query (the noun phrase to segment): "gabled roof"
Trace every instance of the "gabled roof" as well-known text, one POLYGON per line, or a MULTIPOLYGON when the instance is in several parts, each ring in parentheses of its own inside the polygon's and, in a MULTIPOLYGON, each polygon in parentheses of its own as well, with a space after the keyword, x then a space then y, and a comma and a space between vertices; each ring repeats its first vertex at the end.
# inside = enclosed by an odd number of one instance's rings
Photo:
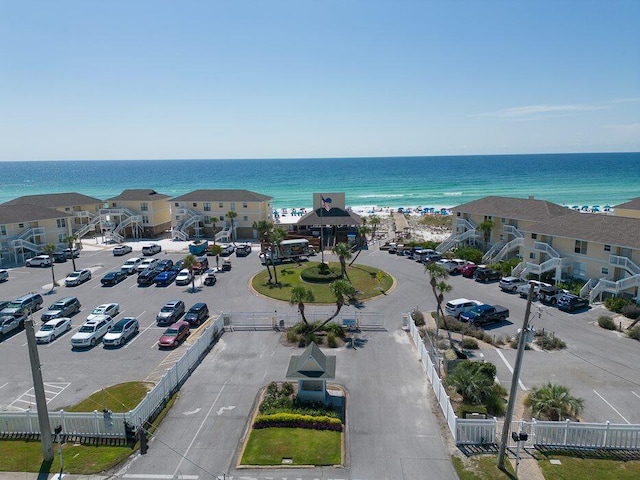
POLYGON ((107 199, 107 201, 152 201, 168 199, 171 198, 167 195, 159 193, 154 190, 150 189, 127 189, 117 196, 107 199))
POLYGON ((326 357, 313 341, 303 352, 300 356, 293 355, 290 360, 287 371, 286 378, 310 378, 331 379, 335 378, 336 356, 326 357))
POLYGON ((518 198, 494 196, 489 196, 471 202, 454 207, 452 210, 470 214, 485 215, 489 215, 494 217, 509 218, 527 221, 543 221, 550 218, 580 215, 580 213, 548 201, 538 200, 531 198, 526 199, 518 198))
POLYGON ((50 208, 43 207, 38 205, 26 204, 20 204, 8 205, 2 204, 0 207, 0 224, 24 223, 33 221, 69 217, 73 217, 73 215, 50 208))
POLYGON ((362 224, 362 218, 356 214, 333 206, 329 211, 323 208, 319 208, 309 212, 301 217, 296 223, 296 225, 312 226, 313 225, 343 225, 354 226, 362 224))
POLYGON ((640 197, 636 197, 627 202, 621 204, 614 207, 616 209, 640 210, 640 197))
POLYGON ((231 202, 260 202, 272 200, 273 197, 247 190, 227 189, 222 189, 218 190, 212 189, 202 189, 190 192, 172 199, 172 201, 203 201, 218 202, 222 201, 231 202))
POLYGON ((640 218, 631 218, 608 215, 573 212, 577 214, 553 218, 527 226, 522 226, 521 230, 528 232, 610 245, 635 249, 640 249, 640 218))
POLYGON ((97 203, 103 203, 103 200, 73 192, 68 192, 66 193, 56 193, 22 196, 4 203, 1 205, 9 205, 28 204, 51 208, 73 206, 97 203))

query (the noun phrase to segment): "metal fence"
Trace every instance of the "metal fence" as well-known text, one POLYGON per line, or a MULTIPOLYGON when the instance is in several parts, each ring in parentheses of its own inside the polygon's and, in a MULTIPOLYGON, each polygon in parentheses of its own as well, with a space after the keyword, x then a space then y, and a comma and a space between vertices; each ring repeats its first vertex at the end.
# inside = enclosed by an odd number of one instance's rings
MULTIPOLYGON (((288 313, 282 313, 275 310, 271 312, 239 312, 223 313, 225 327, 231 330, 245 330, 288 329, 303 321, 299 313, 292 314, 288 313)), ((382 314, 375 312, 362 312, 356 309, 343 309, 337 317, 331 321, 341 325, 351 325, 364 330, 384 329, 384 318, 382 314)), ((320 322, 324 321, 332 315, 335 311, 310 311, 305 313, 307 321, 312 322, 320 322)))
MULTIPOLYGON (((52 431, 58 426, 62 426, 62 432, 67 436, 73 436, 85 438, 125 438, 124 424, 125 420, 137 428, 147 421, 154 418, 157 413, 164 407, 169 399, 180 387, 206 354, 223 331, 223 317, 221 314, 213 323, 205 328, 199 338, 186 351, 166 373, 158 383, 134 409, 126 413, 97 412, 66 412, 62 410, 55 412, 49 412, 49 421, 52 431)), ((40 434, 37 411, 28 410, 24 412, 0 412, 0 435, 36 435, 40 434)))

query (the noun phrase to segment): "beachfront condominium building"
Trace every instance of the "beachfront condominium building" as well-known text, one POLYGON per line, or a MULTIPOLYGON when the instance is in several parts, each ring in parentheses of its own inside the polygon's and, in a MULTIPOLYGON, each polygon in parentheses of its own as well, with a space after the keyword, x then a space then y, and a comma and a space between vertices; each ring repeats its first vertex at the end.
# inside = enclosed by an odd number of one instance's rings
POLYGON ((169 230, 171 223, 171 213, 170 206, 167 201, 170 197, 150 189, 128 189, 116 196, 106 199, 103 206, 100 210, 100 227, 106 238, 119 242, 127 238, 156 238, 164 232, 169 230))
POLYGON ((258 233, 253 224, 262 221, 273 221, 272 204, 272 197, 247 190, 215 190, 204 189, 193 191, 170 200, 171 209, 172 237, 184 240, 195 238, 213 238, 224 241, 242 239, 257 238, 258 233))
POLYGON ((44 246, 50 243, 62 248, 66 248, 65 237, 71 235, 74 216, 70 213, 62 212, 55 209, 31 204, 14 204, 8 205, 0 205, 0 262, 3 266, 23 264, 26 259, 40 254, 44 246))
POLYGON ((640 301, 640 217, 580 212, 549 202, 531 198, 525 199, 490 196, 452 208, 454 219, 452 235, 439 246, 439 250, 446 251, 462 245, 476 246, 486 251, 482 262, 493 263, 517 257, 520 261, 511 274, 524 278, 534 277, 557 282, 566 279, 580 280, 583 284, 581 295, 595 301, 607 295, 619 295, 632 297, 640 301))
POLYGON ((3 203, 3 205, 17 205, 28 204, 57 210, 64 213, 71 214, 73 218, 71 223, 73 231, 75 232, 89 224, 98 214, 99 210, 103 205, 103 201, 99 199, 82 194, 73 192, 67 192, 65 193, 56 193, 22 196, 10 201, 3 203))

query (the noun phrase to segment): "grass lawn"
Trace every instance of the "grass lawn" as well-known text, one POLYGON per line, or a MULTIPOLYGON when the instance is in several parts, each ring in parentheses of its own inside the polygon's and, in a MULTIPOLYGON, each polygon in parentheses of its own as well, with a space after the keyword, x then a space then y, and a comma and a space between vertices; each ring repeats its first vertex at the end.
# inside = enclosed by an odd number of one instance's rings
MULTIPOLYGON (((63 447, 64 473, 87 474, 100 472, 118 465, 132 454, 133 450, 126 446, 95 446, 66 443, 63 447)), ((0 444, 0 471, 23 472, 59 472, 60 468, 58 450, 58 445, 54 442, 54 461, 50 464, 43 463, 41 441, 3 440, 0 444)), ((76 405, 64 409, 70 412, 90 412, 107 408, 115 412, 126 412, 134 408, 146 395, 150 385, 142 382, 130 382, 109 387, 93 394, 89 397, 76 405)))
POLYGON ((538 462, 546 479, 569 480, 583 480, 588 478, 592 478, 600 480, 630 480, 640 478, 640 461, 629 461, 625 462, 617 460, 579 458, 560 455, 548 455, 538 462), (551 458, 559 460, 562 465, 554 465, 549 462, 551 458))
MULTIPOLYGON (((453 465, 460 480, 506 480, 514 478, 497 468, 497 456, 493 455, 482 455, 469 458, 466 464, 458 457, 454 456, 452 458, 453 465)), ((508 461, 504 463, 510 472, 514 472, 508 461)))
POLYGON ((296 428, 267 428, 263 429, 252 430, 242 458, 242 465, 282 465, 282 458, 291 458, 293 465, 336 465, 341 464, 341 432, 296 428))
MULTIPOLYGON (((280 285, 276 286, 268 283, 269 276, 266 269, 254 276, 252 280, 252 287, 258 292, 269 297, 289 302, 291 294, 291 289, 298 285, 303 285, 314 290, 315 302, 307 303, 335 303, 335 298, 330 290, 330 283, 310 283, 302 280, 300 274, 303 270, 312 266, 317 266, 319 262, 304 262, 299 265, 294 263, 280 265, 276 266, 277 274, 280 285)), ((385 273, 384 277, 379 283, 376 277, 378 269, 365 265, 355 264, 347 269, 347 274, 358 291, 363 292, 357 296, 361 300, 377 296, 382 294, 381 290, 386 291, 394 284, 391 276, 385 273)), ((332 262, 329 266, 340 268, 339 262, 332 262)))

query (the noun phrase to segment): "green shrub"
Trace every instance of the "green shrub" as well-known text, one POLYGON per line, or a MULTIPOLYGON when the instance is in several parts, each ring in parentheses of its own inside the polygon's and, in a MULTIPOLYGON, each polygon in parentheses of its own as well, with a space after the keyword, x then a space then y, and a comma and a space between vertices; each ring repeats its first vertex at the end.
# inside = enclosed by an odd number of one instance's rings
POLYGON ((333 322, 330 322, 324 326, 323 330, 328 333, 333 333, 335 337, 337 337, 341 338, 345 336, 346 332, 346 331, 345 327, 337 323, 333 322))
POLYGON ((475 405, 466 403, 462 403, 458 408, 458 412, 457 413, 458 417, 462 418, 466 418, 466 415, 476 413, 486 415, 487 413, 487 407, 484 405, 475 405))
POLYGON ((292 343, 297 343, 299 340, 299 335, 293 328, 288 330, 287 330, 286 334, 287 342, 292 343))
POLYGON ((558 350, 566 348, 566 343, 554 335, 552 336, 545 332, 536 332, 536 337, 534 341, 544 350, 558 350))
POLYGON ((486 406, 489 413, 494 416, 503 416, 506 412, 506 405, 507 403, 505 399, 507 395, 506 389, 502 385, 498 384, 494 384, 492 392, 485 398, 484 403, 486 406))
POLYGON ((616 326, 614 322, 611 317, 605 316, 600 316, 598 319, 598 325, 602 328, 609 330, 615 330, 616 326))
POLYGON ((640 341, 640 325, 639 325, 630 329, 627 333, 628 337, 636 340, 640 341))
POLYGON ((456 250, 456 257, 462 259, 470 261, 474 263, 479 264, 482 262, 483 252, 479 249, 468 247, 461 247, 456 250))
POLYGON ((463 342, 462 343, 462 347, 463 349, 474 350, 479 348, 478 342, 473 338, 464 338, 463 342))
POLYGON ((294 413, 282 412, 278 413, 262 415, 257 415, 252 428, 258 429, 271 427, 300 428, 310 428, 320 430, 342 431, 342 422, 338 418, 326 416, 321 416, 305 415, 294 413))
POLYGON ((332 348, 336 348, 337 346, 337 341, 336 336, 333 332, 329 332, 327 335, 327 345, 332 348))
POLYGON ((310 283, 330 283, 341 278, 342 274, 340 267, 331 267, 325 263, 320 263, 320 264, 306 268, 301 273, 301 279, 310 283))
POLYGON ((640 316, 640 308, 638 305, 634 304, 630 304, 623 307, 622 306, 621 312, 625 317, 634 320, 638 319, 640 316))
POLYGON ((619 297, 607 297, 604 302, 606 308, 616 313, 621 313, 623 308, 634 303, 630 299, 619 297))
POLYGON ((293 384, 290 382, 285 382, 284 384, 283 382, 281 389, 281 393, 286 396, 288 396, 292 395, 294 391, 293 384))
POLYGON ((558 283, 557 286, 560 288, 568 290, 571 294, 579 295, 580 291, 584 285, 584 281, 578 280, 569 279, 558 283))
POLYGON ((417 327, 424 326, 425 324, 424 314, 421 312, 416 310, 411 313, 411 316, 414 322, 414 323, 417 327))

